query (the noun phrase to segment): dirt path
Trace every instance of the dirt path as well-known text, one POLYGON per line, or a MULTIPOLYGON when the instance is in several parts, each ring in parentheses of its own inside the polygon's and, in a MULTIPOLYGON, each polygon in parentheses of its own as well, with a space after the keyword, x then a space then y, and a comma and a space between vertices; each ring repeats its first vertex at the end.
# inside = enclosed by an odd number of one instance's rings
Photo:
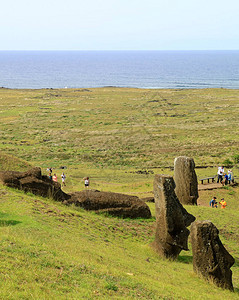
POLYGON ((208 184, 204 183, 206 184, 198 184, 198 188, 199 192, 201 190, 209 190, 221 188, 223 187, 221 183, 208 183, 210 184, 206 183, 208 184))
MULTIPOLYGON (((208 183, 210 184, 206 183, 208 184, 198 184, 198 189, 199 191, 203 190, 207 190, 218 189, 223 188, 223 185, 220 183, 208 183)), ((236 184, 232 184, 230 185, 226 185, 229 186, 233 186, 236 184)))

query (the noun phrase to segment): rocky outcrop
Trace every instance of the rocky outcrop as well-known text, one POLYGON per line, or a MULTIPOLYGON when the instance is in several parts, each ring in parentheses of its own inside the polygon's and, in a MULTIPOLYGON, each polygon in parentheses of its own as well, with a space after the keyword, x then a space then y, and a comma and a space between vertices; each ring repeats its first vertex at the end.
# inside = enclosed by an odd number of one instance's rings
POLYGON ((207 279, 214 282, 217 286, 231 290, 233 290, 232 279, 232 272, 230 269, 235 262, 234 258, 230 255, 221 242, 219 236, 219 231, 213 223, 209 221, 196 221, 191 226, 191 239, 193 255, 193 267, 195 272, 201 275, 207 279))
POLYGON ((86 190, 78 192, 72 193, 70 199, 64 202, 66 204, 74 204, 83 208, 87 210, 93 210, 97 212, 106 213, 115 216, 126 218, 151 218, 151 213, 149 208, 146 203, 138 198, 139 197, 117 193, 107 192, 102 192, 95 190, 86 190))
POLYGON ((36 167, 26 172, 4 171, 0 172, 0 181, 5 185, 9 187, 16 188, 22 190, 26 192, 30 192, 36 195, 53 198, 53 199, 58 201, 62 201, 66 200, 71 197, 65 193, 61 189, 60 183, 54 182, 47 177, 41 174, 41 168, 36 167))
POLYGON ((179 200, 182 204, 186 204, 197 205, 198 193, 198 185, 197 176, 195 172, 195 164, 193 159, 185 156, 181 156, 176 158, 175 157, 174 166, 174 178, 176 186, 175 192, 179 200))
POLYGON ((155 175, 154 184, 154 194, 156 214, 156 227, 155 240, 153 244, 159 254, 165 257, 176 259, 181 251, 182 250, 188 250, 188 237, 190 232, 187 228, 195 219, 195 217, 187 212, 183 207, 179 201, 174 191, 175 187, 175 183, 173 177, 165 175, 155 175))

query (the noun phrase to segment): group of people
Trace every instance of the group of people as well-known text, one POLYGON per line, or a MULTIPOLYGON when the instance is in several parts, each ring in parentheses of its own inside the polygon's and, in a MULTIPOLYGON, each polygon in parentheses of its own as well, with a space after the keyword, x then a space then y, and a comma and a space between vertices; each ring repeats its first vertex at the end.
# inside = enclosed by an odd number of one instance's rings
POLYGON ((217 178, 218 176, 217 181, 218 184, 219 182, 223 185, 225 185, 230 184, 234 182, 234 179, 232 170, 229 169, 227 174, 226 171, 225 173, 224 166, 220 166, 219 168, 218 166, 217 178))
MULTIPOLYGON (((49 179, 55 182, 57 182, 57 176, 55 172, 52 176, 53 171, 52 168, 48 168, 47 170, 49 173, 49 179)), ((88 189, 90 184, 89 177, 84 177, 86 178, 83 178, 86 190, 87 189, 88 189)), ((62 184, 62 186, 66 186, 66 182, 65 184, 66 178, 66 174, 65 176, 64 171, 61 176, 62 184)))
MULTIPOLYGON (((210 202, 209 204, 211 206, 209 207, 216 208, 218 207, 218 202, 215 200, 218 198, 214 197, 213 197, 210 202)), ((221 209, 225 209, 227 205, 226 201, 225 201, 223 197, 219 203, 221 205, 221 209)))
MULTIPOLYGON (((219 183, 219 181, 222 185, 226 185, 229 184, 234 183, 234 178, 232 170, 229 169, 227 173, 225 172, 224 167, 225 166, 220 166, 218 167, 217 178, 217 183, 219 183)), ((213 197, 209 203, 210 207, 215 208, 219 207, 218 206, 217 198, 215 197, 213 197)), ((221 209, 225 209, 227 205, 226 201, 223 199, 225 198, 221 198, 221 201, 218 203, 221 205, 221 209)))
MULTIPOLYGON (((48 168, 47 170, 49 173, 49 179, 55 182, 57 182, 57 176, 55 172, 52 176, 52 168, 48 168)), ((66 178, 66 174, 65 176, 64 171, 61 176, 62 184, 62 186, 66 186, 65 182, 66 178)))

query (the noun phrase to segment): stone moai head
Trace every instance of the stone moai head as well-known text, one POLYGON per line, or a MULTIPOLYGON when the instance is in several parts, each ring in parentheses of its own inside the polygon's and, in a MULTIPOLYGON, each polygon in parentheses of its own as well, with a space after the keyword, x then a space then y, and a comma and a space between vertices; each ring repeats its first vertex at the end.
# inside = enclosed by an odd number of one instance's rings
POLYGON ((185 156, 181 156, 174 159, 174 178, 176 186, 175 192, 179 200, 182 204, 186 204, 197 205, 198 193, 198 185, 197 176, 195 172, 195 164, 193 159, 185 156))
POLYGON ((154 193, 156 213, 156 228, 155 241, 153 244, 159 254, 165 257, 174 259, 177 258, 182 249, 188 250, 188 242, 189 230, 185 227, 190 225, 195 219, 195 217, 191 215, 183 208, 176 195, 174 191, 175 187, 175 184, 172 176, 162 175, 155 175, 154 186, 154 193))
POLYGON ((194 271, 209 280, 212 280, 217 286, 231 290, 233 290, 232 279, 232 272, 230 269, 235 262, 234 258, 230 255, 221 242, 219 236, 219 231, 213 223, 209 221, 195 221, 191 226, 191 239, 193 255, 193 265, 194 271))

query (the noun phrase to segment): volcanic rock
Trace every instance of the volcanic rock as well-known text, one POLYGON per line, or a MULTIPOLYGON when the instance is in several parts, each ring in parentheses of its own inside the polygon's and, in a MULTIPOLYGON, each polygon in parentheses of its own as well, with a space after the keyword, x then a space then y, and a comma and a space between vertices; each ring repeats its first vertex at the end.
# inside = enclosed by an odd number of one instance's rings
POLYGON ((79 206, 87 210, 93 210, 97 212, 111 214, 109 215, 117 216, 125 218, 151 218, 151 213, 149 208, 145 202, 141 200, 136 196, 127 195, 118 193, 107 192, 103 192, 95 190, 85 190, 80 192, 70 193, 71 198, 63 203, 70 204, 74 203, 77 206, 79 206))
POLYGON ((21 190, 28 192, 44 197, 51 197, 55 200, 59 201, 63 201, 71 197, 65 193, 61 190, 61 186, 59 182, 54 182, 46 176, 42 176, 40 168, 36 167, 26 172, 4 171, 0 172, 0 180, 4 185, 21 190))
POLYGON ((154 203, 155 201, 153 196, 151 197, 145 197, 140 199, 145 202, 150 202, 154 203))
POLYGON ((197 176, 195 172, 195 164, 193 159, 185 156, 181 156, 176 158, 175 157, 174 166, 174 178, 176 186, 175 192, 179 200, 182 204, 186 204, 197 205, 198 193, 198 185, 197 176))
POLYGON ((219 235, 219 231, 213 223, 209 221, 195 221, 191 226, 191 239, 193 255, 193 267, 195 272, 201 275, 207 279, 212 281, 218 286, 226 289, 233 290, 232 277, 232 272, 230 269, 235 262, 234 258, 230 255, 221 242, 219 235))
POLYGON ((156 213, 156 229, 155 240, 153 244, 159 254, 162 256, 175 259, 179 254, 183 250, 188 250, 188 237, 190 232, 186 227, 190 225, 195 219, 195 217, 187 212, 179 201, 174 191, 175 187, 175 183, 173 177, 165 175, 155 175, 154 186, 154 194, 156 213))

